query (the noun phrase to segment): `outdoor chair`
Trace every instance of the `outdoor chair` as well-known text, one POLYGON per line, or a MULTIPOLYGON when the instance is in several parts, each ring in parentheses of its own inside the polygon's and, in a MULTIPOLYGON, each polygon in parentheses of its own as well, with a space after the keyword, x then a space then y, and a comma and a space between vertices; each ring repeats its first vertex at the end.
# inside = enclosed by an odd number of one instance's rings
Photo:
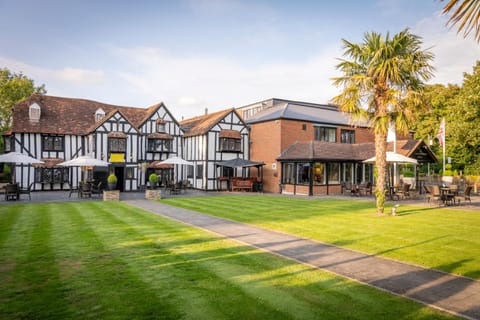
POLYGON ((468 201, 467 200, 471 203, 471 194, 472 186, 467 186, 464 191, 463 195, 464 201, 468 201))
POLYGON ((81 183, 80 184, 79 191, 80 197, 91 197, 92 194, 92 190, 91 185, 92 184, 83 182, 81 183))
POLYGON ((353 196, 354 195, 358 195, 359 191, 359 190, 356 185, 354 185, 350 182, 346 182, 345 181, 344 188, 345 193, 349 194, 353 196))
POLYGON ((362 195, 362 192, 365 196, 369 194, 372 195, 372 184, 369 182, 365 182, 367 183, 361 184, 359 185, 358 190, 359 195, 362 195))
POLYGON ((432 202, 437 202, 437 205, 441 205, 440 204, 443 200, 441 196, 440 190, 439 186, 435 185, 433 186, 425 186, 425 187, 427 191, 426 197, 427 195, 427 200, 430 206, 431 201, 432 202))
POLYGON ((7 184, 5 187, 5 199, 6 201, 13 200, 19 200, 19 189, 18 184, 7 184))
POLYGON ((79 193, 79 189, 78 187, 74 187, 72 184, 68 183, 69 189, 69 199, 73 193, 76 193, 78 197, 79 193))
POLYGON ((91 188, 91 194, 94 195, 101 195, 102 193, 102 182, 100 182, 96 185, 92 185, 91 188))
POLYGON ((398 195, 403 199, 410 198, 410 190, 411 184, 409 184, 405 183, 397 192, 398 195))
POLYGON ((28 194, 29 198, 30 201, 31 199, 31 191, 33 187, 34 183, 33 181, 27 188, 20 188, 19 193, 20 194, 28 194))

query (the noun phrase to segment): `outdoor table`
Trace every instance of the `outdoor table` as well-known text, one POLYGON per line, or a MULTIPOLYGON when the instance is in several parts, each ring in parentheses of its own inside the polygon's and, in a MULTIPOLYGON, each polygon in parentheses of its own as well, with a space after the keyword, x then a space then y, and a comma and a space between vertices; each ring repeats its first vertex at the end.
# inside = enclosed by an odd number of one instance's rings
POLYGON ((454 193, 452 193, 450 188, 448 187, 440 187, 441 194, 441 198, 445 205, 447 205, 453 201, 455 196, 454 193))

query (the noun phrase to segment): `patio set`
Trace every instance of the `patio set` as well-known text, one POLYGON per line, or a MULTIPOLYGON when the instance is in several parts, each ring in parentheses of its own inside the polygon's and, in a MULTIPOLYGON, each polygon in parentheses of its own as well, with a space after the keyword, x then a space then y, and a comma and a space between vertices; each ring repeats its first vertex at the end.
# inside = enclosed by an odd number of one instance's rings
POLYGON ((448 186, 444 185, 428 185, 424 186, 425 191, 426 195, 426 199, 429 205, 435 202, 438 206, 442 205, 460 205, 462 200, 465 202, 467 201, 471 203, 472 186, 466 186, 462 192, 459 188, 458 185, 452 184, 448 186))

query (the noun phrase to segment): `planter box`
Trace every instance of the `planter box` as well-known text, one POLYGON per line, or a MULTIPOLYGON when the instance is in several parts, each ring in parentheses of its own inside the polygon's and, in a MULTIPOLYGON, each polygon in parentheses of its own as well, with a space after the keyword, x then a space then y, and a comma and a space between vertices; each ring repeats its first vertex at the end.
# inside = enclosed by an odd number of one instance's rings
POLYGON ((120 195, 120 191, 118 190, 114 190, 110 191, 104 190, 103 193, 103 201, 119 201, 120 195))
POLYGON ((156 200, 161 199, 161 190, 159 189, 147 189, 145 194, 145 198, 148 200, 156 200))

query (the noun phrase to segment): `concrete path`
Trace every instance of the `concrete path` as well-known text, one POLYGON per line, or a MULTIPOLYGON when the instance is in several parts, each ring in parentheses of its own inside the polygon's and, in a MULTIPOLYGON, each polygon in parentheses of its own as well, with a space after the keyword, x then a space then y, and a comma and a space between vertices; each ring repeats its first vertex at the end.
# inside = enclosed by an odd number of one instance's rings
POLYGON ((141 200, 128 200, 126 203, 183 223, 203 229, 290 259, 358 281, 369 285, 425 304, 469 319, 480 319, 480 282, 471 279, 373 256, 302 238, 249 225, 151 201, 141 200))

